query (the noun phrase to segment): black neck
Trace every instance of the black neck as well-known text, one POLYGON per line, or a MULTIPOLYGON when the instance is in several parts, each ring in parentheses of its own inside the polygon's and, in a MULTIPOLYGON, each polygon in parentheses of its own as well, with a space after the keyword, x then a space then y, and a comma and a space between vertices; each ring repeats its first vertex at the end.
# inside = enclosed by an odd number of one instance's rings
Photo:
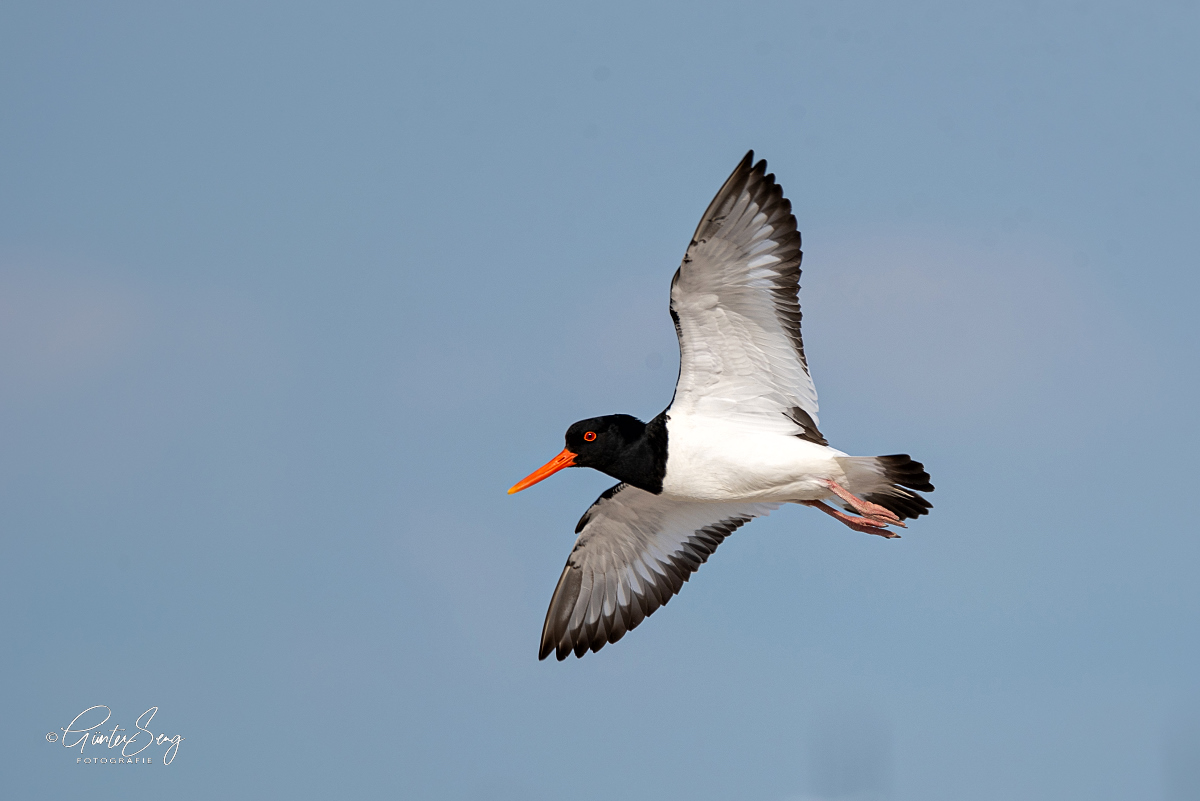
POLYGON ((616 468, 610 475, 628 484, 654 494, 661 494, 666 471, 668 449, 666 415, 665 410, 647 424, 641 437, 632 442, 626 447, 616 468))

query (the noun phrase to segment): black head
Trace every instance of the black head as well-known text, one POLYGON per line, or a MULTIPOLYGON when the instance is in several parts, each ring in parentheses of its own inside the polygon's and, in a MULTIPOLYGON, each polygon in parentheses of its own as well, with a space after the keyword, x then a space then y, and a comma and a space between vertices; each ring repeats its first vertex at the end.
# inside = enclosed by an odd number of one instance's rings
POLYGON ((629 415, 619 414, 587 419, 573 424, 566 433, 564 450, 556 457, 510 489, 509 494, 520 491, 567 467, 590 467, 644 490, 657 493, 662 491, 667 451, 665 427, 661 414, 650 426, 629 415))
POLYGON ((566 449, 576 455, 572 466, 591 467, 616 477, 622 462, 626 460, 629 449, 641 441, 647 425, 631 415, 617 414, 593 418, 577 422, 567 429, 565 439, 566 449))

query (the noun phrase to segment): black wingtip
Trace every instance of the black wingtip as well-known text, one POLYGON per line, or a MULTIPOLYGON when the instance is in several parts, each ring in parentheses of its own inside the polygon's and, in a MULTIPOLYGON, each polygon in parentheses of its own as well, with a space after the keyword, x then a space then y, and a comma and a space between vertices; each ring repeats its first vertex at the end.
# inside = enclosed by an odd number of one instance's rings
MULTIPOLYGON (((744 172, 748 174, 755 174, 761 177, 766 176, 767 164, 766 159, 760 159, 755 163, 753 150, 749 150, 739 165, 737 172, 744 172)), ((772 181, 774 176, 770 176, 766 180, 772 181)))

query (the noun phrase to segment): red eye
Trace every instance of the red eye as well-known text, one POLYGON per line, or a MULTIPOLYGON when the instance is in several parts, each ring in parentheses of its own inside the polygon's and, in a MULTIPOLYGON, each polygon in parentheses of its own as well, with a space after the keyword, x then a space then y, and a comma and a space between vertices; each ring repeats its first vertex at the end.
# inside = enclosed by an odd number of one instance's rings
POLYGON ((597 437, 596 432, 589 431, 584 434, 584 440, 590 442, 595 441, 597 437))

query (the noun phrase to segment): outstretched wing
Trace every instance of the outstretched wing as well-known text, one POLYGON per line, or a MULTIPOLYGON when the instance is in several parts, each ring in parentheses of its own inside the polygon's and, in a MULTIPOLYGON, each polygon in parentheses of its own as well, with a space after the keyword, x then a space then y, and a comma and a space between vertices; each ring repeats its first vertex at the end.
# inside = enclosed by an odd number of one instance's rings
POLYGON ((553 595, 544 624, 539 659, 544 659, 553 651, 561 661, 573 651, 577 657, 617 641, 676 594, 729 534, 755 517, 765 515, 780 505, 773 503, 702 503, 671 500, 622 483, 604 492, 582 517, 575 531, 579 535, 553 595))
POLYGON ((671 410, 732 420, 760 429, 791 433, 825 444, 819 432, 817 394, 807 366, 800 329, 801 314, 798 299, 802 241, 789 202, 762 160, 754 164, 751 150, 731 174, 702 217, 671 287, 671 309, 680 345, 681 369, 671 410))

